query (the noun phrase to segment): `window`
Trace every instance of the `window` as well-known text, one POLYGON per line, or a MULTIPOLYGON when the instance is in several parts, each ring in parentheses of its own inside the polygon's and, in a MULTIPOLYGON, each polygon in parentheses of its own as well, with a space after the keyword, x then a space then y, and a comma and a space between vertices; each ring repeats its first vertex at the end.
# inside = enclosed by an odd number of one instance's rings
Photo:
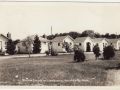
POLYGON ((81 46, 81 43, 78 44, 81 46))
POLYGON ((71 41, 70 44, 71 45, 72 45, 71 41))
POLYGON ((46 42, 43 43, 46 45, 46 42))
POLYGON ((60 43, 58 43, 58 46, 60 46, 60 43))

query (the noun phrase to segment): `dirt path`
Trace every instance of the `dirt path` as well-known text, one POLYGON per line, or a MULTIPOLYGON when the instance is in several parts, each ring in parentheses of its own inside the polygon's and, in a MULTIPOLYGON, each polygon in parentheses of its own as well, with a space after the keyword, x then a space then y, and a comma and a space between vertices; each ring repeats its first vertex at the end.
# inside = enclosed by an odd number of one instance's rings
POLYGON ((120 70, 108 70, 107 79, 106 85, 107 84, 109 87, 111 85, 116 86, 120 86, 120 70))

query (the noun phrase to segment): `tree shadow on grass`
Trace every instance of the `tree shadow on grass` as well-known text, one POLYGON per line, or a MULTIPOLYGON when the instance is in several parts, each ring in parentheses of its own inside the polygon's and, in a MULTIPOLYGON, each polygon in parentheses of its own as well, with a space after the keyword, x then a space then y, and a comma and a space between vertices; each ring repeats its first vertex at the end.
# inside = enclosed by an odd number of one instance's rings
POLYGON ((113 69, 116 70, 120 69, 120 62, 117 66, 113 67, 109 67, 105 68, 105 70, 109 70, 113 69))

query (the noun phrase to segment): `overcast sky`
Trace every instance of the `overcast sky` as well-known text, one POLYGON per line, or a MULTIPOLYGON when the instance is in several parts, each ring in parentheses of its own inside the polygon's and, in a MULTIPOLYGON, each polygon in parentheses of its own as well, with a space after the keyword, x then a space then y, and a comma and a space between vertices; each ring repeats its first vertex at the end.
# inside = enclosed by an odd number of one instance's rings
POLYGON ((15 3, 9 2, 11 3, 0 2, 0 33, 7 34, 5 33, 9 32, 12 34, 12 38, 15 39, 20 38, 18 39, 22 39, 24 38, 28 35, 39 34, 37 35, 42 35, 44 34, 49 35, 50 33, 51 25, 53 29, 53 34, 57 33, 61 33, 65 32, 74 31, 81 32, 88 29, 93 30, 96 32, 103 33, 103 34, 108 32, 111 33, 116 33, 120 34, 120 3, 116 4, 104 3, 43 3, 39 2, 35 3, 31 2, 17 3, 19 2, 15 3))

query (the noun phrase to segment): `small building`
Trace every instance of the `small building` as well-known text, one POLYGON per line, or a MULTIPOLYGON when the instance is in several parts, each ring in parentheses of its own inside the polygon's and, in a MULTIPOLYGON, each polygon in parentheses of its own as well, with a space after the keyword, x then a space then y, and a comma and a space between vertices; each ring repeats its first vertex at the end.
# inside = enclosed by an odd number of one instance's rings
POLYGON ((105 38, 95 38, 93 39, 94 45, 94 47, 97 43, 99 47, 101 52, 103 52, 103 50, 107 45, 108 47, 109 43, 107 39, 105 38))
POLYGON ((7 37, 2 34, 0 34, 0 50, 1 52, 5 52, 6 50, 6 46, 8 41, 8 37, 7 37))
POLYGON ((57 51, 58 52, 67 52, 64 45, 66 43, 69 45, 72 50, 73 50, 74 44, 74 40, 71 36, 67 35, 68 36, 61 36, 55 37, 52 41, 51 39, 52 45, 52 49, 57 51))
MULTIPOLYGON (((40 53, 44 53, 49 50, 48 46, 49 44, 49 40, 46 39, 48 38, 45 38, 39 37, 39 39, 41 42, 41 48, 39 49, 41 49, 40 53)), ((21 42, 17 44, 18 52, 19 53, 28 53, 28 52, 25 46, 25 39, 21 41, 19 41, 21 42)), ((35 35, 33 35, 28 37, 32 38, 31 39, 33 43, 34 41, 35 35)), ((30 49, 31 53, 33 53, 33 44, 31 44, 30 49)))
POLYGON ((83 49, 83 51, 88 52, 94 51, 93 50, 93 40, 89 37, 79 37, 74 40, 74 44, 77 45, 81 46, 83 49))
POLYGON ((114 45, 113 46, 115 50, 120 50, 120 39, 108 39, 110 45, 114 45))

